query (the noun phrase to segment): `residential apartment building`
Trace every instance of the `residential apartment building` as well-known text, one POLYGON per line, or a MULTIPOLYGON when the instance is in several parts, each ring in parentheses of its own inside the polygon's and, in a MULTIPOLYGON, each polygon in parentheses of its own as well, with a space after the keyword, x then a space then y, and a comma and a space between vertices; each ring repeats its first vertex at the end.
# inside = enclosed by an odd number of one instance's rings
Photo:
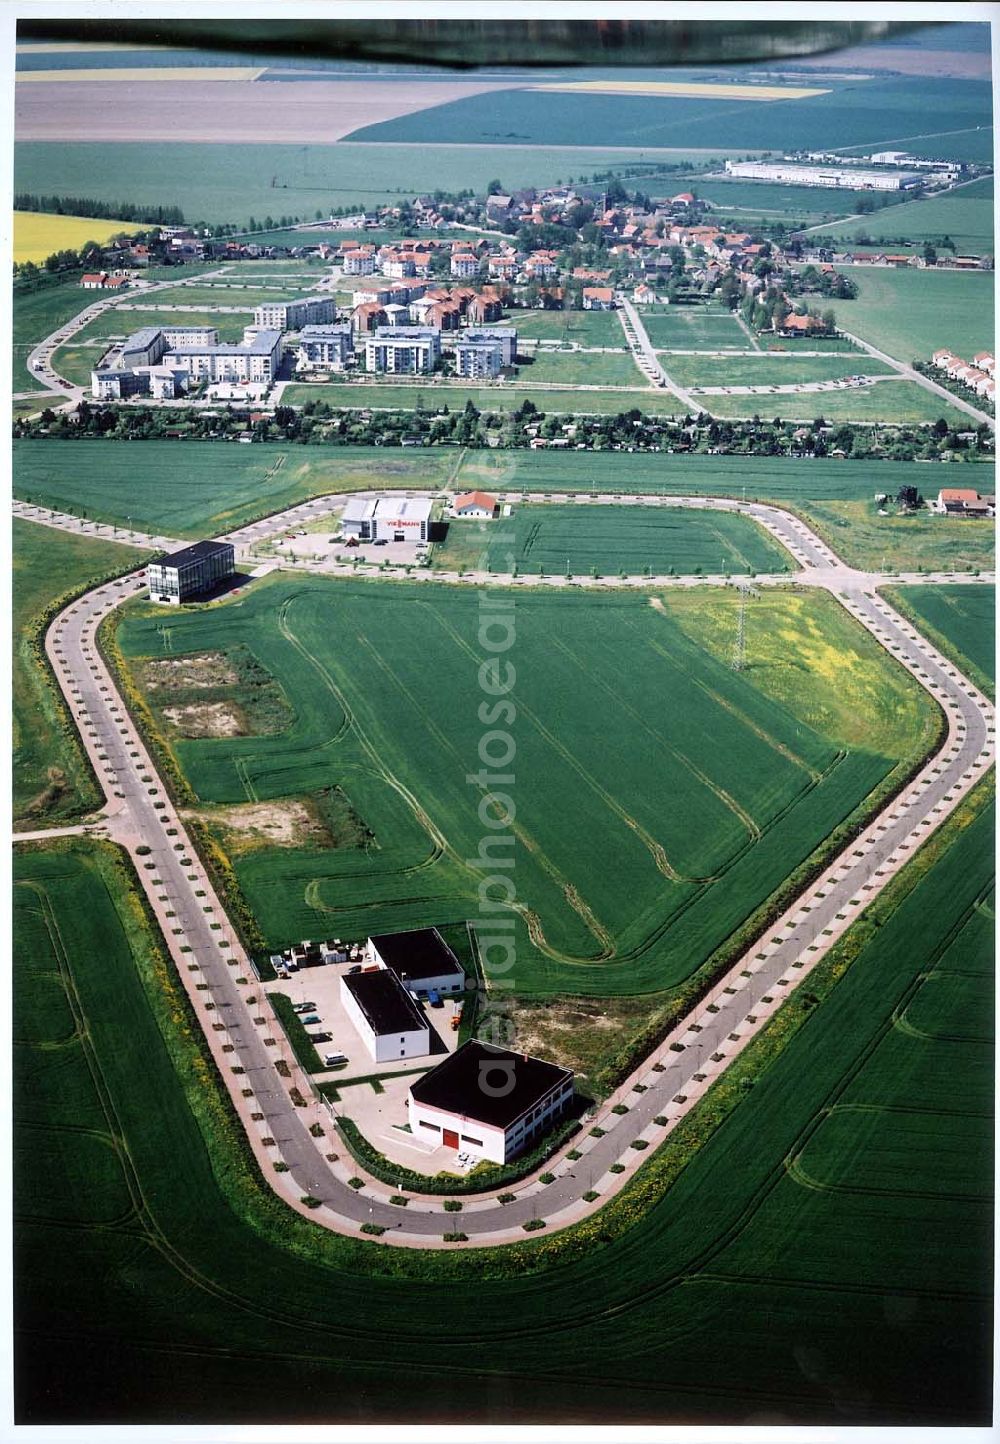
POLYGON ((337 321, 337 311, 335 299, 331 296, 305 298, 293 301, 264 303, 254 309, 254 322, 257 327, 266 330, 298 330, 307 325, 320 325, 337 321))
POLYGON ((391 374, 426 374, 433 370, 441 356, 441 338, 438 330, 427 327, 399 326, 379 326, 373 334, 367 337, 365 347, 365 364, 368 372, 391 374))
POLYGON ((302 329, 296 354, 296 368, 305 371, 318 369, 340 371, 354 358, 353 328, 347 323, 329 326, 307 326, 302 329))

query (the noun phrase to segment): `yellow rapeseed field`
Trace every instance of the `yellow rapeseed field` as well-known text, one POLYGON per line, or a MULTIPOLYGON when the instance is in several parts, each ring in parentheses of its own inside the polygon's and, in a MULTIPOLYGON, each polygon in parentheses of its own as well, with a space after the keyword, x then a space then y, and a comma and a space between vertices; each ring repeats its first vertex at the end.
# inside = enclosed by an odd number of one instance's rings
POLYGON ((38 264, 55 252, 66 249, 76 249, 88 241, 103 242, 115 234, 123 232, 133 233, 144 228, 140 225, 111 220, 100 220, 83 217, 14 211, 14 261, 20 264, 30 260, 38 264))
POLYGON ((828 93, 825 89, 778 86, 711 83, 624 80, 612 79, 548 84, 532 87, 539 90, 602 94, 621 94, 658 97, 676 97, 769 101, 807 98, 828 93))

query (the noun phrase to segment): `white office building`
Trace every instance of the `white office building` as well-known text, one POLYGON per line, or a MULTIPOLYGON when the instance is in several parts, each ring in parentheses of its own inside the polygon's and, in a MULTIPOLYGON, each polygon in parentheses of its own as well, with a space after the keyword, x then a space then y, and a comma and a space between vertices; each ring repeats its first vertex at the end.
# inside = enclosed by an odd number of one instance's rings
POLYGON ((377 540, 417 543, 427 541, 433 503, 431 498, 412 498, 388 494, 378 497, 351 497, 345 505, 341 518, 341 528, 345 537, 356 537, 363 542, 373 542, 377 540))

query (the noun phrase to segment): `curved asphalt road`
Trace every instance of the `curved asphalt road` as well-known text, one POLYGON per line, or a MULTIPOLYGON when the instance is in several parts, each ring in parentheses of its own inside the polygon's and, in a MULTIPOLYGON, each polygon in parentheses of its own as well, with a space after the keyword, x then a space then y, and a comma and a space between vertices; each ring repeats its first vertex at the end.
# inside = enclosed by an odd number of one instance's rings
MULTIPOLYGON (((991 765, 995 722, 989 701, 874 591, 880 578, 845 568, 824 542, 797 518, 775 507, 699 498, 675 498, 658 503, 744 510, 784 543, 803 567, 795 581, 828 589, 937 700, 948 722, 946 738, 902 796, 884 809, 746 954, 587 1122, 574 1144, 583 1157, 570 1161, 568 1144, 544 1167, 557 1178, 547 1187, 535 1175, 510 1189, 516 1201, 501 1206, 494 1195, 464 1199, 462 1213, 444 1212, 439 1198, 412 1195, 405 1209, 387 1203, 393 1190, 373 1180, 340 1150, 328 1117, 295 1063, 235 934, 94 644, 99 620, 143 586, 135 574, 90 592, 54 619, 45 647, 107 798, 106 834, 127 848, 265 1178, 288 1204, 328 1228, 357 1237, 365 1223, 385 1228, 384 1241, 418 1247, 448 1247, 441 1235, 458 1229, 480 1246, 525 1238, 523 1225, 537 1216, 556 1229, 591 1214, 626 1183, 648 1154, 631 1146, 636 1138, 655 1146, 664 1138, 926 838, 991 765), (304 1194, 320 1200, 314 1211, 301 1203, 304 1194), (351 1176, 366 1180, 361 1191, 347 1186, 351 1176), (317 1139, 308 1129, 318 1123, 325 1133, 317 1139), (624 1172, 608 1172, 620 1159, 624 1172)), ((465 574, 462 582, 499 584, 506 579, 465 574)), ((650 578, 627 579, 648 588, 650 578)), ((668 580, 704 584, 707 578, 668 580)))

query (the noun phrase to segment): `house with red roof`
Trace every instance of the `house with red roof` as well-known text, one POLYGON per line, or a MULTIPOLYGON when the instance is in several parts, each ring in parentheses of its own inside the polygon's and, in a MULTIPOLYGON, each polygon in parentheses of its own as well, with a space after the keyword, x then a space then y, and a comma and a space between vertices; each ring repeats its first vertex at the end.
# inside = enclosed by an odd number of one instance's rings
POLYGON ((605 311, 614 309, 614 293, 611 287, 584 287, 582 294, 583 310, 600 310, 605 311))
POLYGON ((473 491, 455 496, 452 510, 456 516, 491 519, 495 516, 498 503, 496 497, 481 491, 473 491))

